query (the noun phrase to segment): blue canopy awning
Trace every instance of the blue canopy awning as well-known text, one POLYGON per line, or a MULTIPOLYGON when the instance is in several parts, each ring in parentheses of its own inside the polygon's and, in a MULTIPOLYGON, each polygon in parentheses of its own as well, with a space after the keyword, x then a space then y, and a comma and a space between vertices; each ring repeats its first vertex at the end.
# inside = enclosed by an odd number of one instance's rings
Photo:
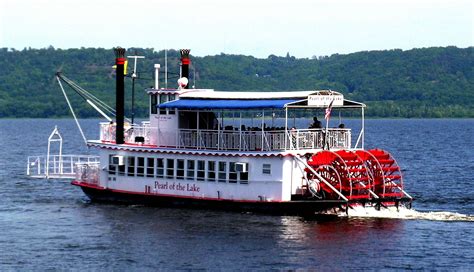
POLYGON ((286 104, 298 101, 300 101, 295 99, 260 99, 256 100, 234 99, 183 99, 167 102, 157 106, 159 108, 166 108, 189 109, 255 109, 278 108, 284 108, 286 104))

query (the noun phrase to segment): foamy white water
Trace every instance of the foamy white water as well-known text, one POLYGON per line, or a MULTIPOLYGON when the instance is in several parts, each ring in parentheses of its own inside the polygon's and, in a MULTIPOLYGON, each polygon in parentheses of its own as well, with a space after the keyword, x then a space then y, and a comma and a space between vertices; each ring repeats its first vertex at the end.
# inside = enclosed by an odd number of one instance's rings
POLYGON ((442 221, 463 221, 474 222, 474 215, 470 215, 452 212, 440 211, 429 211, 425 212, 417 211, 413 209, 409 209, 404 207, 400 207, 397 211, 396 207, 384 208, 377 210, 373 207, 360 207, 362 206, 349 209, 347 216, 345 213, 340 215, 341 217, 358 218, 380 218, 403 219, 421 220, 442 221))

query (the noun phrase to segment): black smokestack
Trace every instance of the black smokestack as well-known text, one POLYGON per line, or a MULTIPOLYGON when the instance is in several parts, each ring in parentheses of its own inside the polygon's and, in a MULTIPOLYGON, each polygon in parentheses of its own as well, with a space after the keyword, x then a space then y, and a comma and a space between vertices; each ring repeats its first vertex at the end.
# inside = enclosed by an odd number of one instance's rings
MULTIPOLYGON (((189 60, 190 49, 182 49, 180 50, 181 56, 181 76, 187 78, 189 82, 189 66, 191 61, 189 60)), ((189 87, 189 83, 185 87, 187 90, 189 87)))
POLYGON ((124 65, 126 60, 125 55, 126 49, 119 47, 114 48, 116 58, 116 144, 124 144, 124 75, 124 65))

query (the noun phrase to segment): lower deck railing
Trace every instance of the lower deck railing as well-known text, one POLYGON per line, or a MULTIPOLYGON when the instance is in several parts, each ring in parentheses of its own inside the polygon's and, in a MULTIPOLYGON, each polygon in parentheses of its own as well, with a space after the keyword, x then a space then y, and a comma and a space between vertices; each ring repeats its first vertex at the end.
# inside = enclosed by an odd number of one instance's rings
POLYGON ((99 160, 98 156, 70 155, 52 155, 48 156, 28 156, 27 175, 31 177, 38 178, 74 178, 76 175, 76 164, 85 164, 96 163, 98 164, 99 160))

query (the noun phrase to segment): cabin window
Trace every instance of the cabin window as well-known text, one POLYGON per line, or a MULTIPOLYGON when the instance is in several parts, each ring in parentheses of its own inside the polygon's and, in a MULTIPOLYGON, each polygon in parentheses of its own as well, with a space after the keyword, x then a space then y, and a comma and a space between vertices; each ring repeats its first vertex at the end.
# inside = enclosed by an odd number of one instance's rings
POLYGON ((262 169, 262 174, 267 174, 267 175, 271 174, 271 164, 263 164, 262 169))
POLYGON ((166 167, 167 171, 166 172, 166 178, 173 179, 174 177, 174 159, 167 159, 166 163, 166 167))
POLYGON ((166 94, 163 94, 159 95, 160 99, 160 104, 166 103, 168 100, 168 96, 166 94))
POLYGON ((197 163, 197 180, 199 181, 203 181, 205 178, 205 161, 201 160, 198 160, 197 163))
POLYGON ((194 180, 195 172, 195 161, 193 160, 188 160, 187 163, 187 179, 190 180, 194 180))
POLYGON ((227 162, 219 162, 218 165, 218 181, 221 182, 226 182, 227 174, 227 162))
POLYGON ((214 161, 208 161, 208 181, 213 182, 216 180, 216 162, 214 161))
POLYGON ((154 177, 154 171, 155 167, 154 164, 155 160, 152 158, 147 158, 146 172, 146 176, 149 177, 154 177))
POLYGON ((241 184, 248 184, 248 172, 240 172, 239 175, 239 179, 241 184))
POLYGON ((243 163, 241 168, 236 170, 240 170, 238 172, 239 176, 239 180, 241 184, 248 184, 249 170, 249 164, 247 163, 243 163))
POLYGON ((108 171, 109 175, 116 175, 117 166, 118 165, 114 164, 114 160, 113 159, 114 155, 109 155, 109 167, 108 171))
POLYGON ((145 158, 143 157, 137 157, 137 176, 142 177, 144 176, 145 164, 145 158))
MULTIPOLYGON (((167 102, 167 95, 163 94, 161 94, 160 96, 159 94, 160 100, 160 104, 162 104, 166 102, 167 102)), ((164 114, 162 115, 166 114, 166 109, 164 108, 160 108, 160 114, 164 114)))
POLYGON ((134 176, 135 174, 135 157, 131 156, 132 157, 127 157, 127 175, 130 176, 134 176))
POLYGON ((229 165, 229 183, 237 183, 237 174, 235 164, 235 162, 230 162, 229 165))
POLYGON ((123 165, 119 165, 118 168, 118 175, 124 176, 125 174, 125 170, 126 168, 124 163, 123 165))
POLYGON ((161 158, 157 158, 156 161, 157 168, 156 173, 157 178, 163 178, 164 176, 164 160, 161 158))
POLYGON ((158 101, 157 101, 158 99, 156 94, 152 94, 150 98, 150 106, 151 114, 157 114, 157 105, 158 101))
POLYGON ((177 162, 177 175, 176 173, 177 179, 184 179, 184 171, 185 173, 184 164, 184 160, 182 159, 178 159, 177 162))
MULTIPOLYGON (((168 97, 168 101, 174 101, 175 99, 175 95, 173 94, 169 94, 168 97)), ((168 108, 168 114, 171 114, 169 115, 175 114, 175 110, 174 108, 170 108, 169 110, 168 108)))

